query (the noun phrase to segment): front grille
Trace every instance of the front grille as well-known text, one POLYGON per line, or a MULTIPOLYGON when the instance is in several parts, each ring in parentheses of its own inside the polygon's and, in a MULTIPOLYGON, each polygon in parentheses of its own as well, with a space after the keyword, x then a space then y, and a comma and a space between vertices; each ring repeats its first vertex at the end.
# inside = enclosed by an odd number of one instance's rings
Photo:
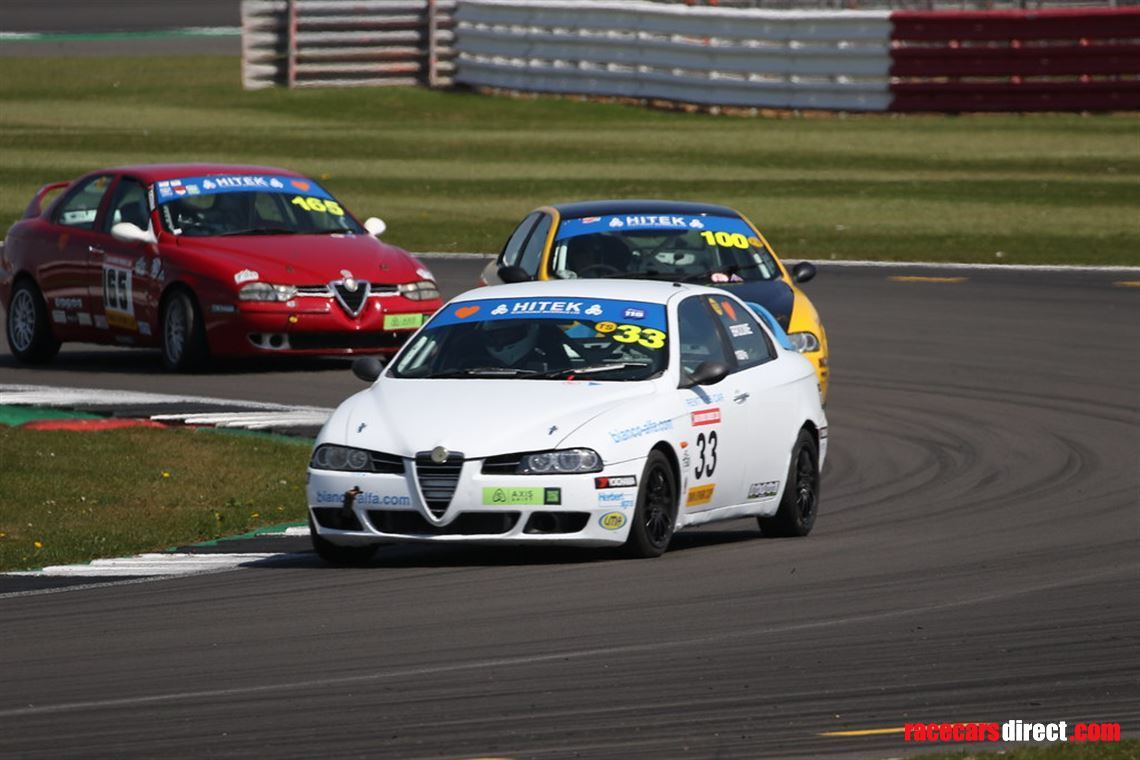
POLYGON ((439 518, 446 512, 457 486, 463 462, 463 453, 450 452, 447 461, 441 464, 431 461, 431 452, 421 452, 416 455, 415 464, 417 477, 422 496, 432 514, 439 518))
POLYGON ((356 281, 354 289, 349 289, 343 281, 331 283, 335 295, 342 306, 349 315, 353 317, 358 315, 367 299, 370 291, 369 283, 356 281))
POLYGON ((290 348, 297 350, 328 350, 351 349, 358 350, 397 349, 410 334, 406 331, 401 333, 391 332, 294 332, 288 334, 290 348))
POLYGON ((297 295, 305 297, 332 297, 332 292, 328 285, 301 285, 297 287, 297 295))
POLYGON ((404 461, 401 457, 390 454, 378 452, 370 452, 373 472, 385 474, 394 474, 403 475, 405 472, 404 465, 404 461))
POLYGON ((377 531, 390 534, 426 535, 500 535, 512 530, 520 518, 520 512, 472 513, 462 513, 446 526, 438 526, 430 524, 419 512, 385 510, 368 511, 368 519, 377 531))
POLYGON ((508 454, 489 457, 483 462, 482 469, 483 474, 499 475, 512 474, 517 474, 519 464, 520 464, 523 454, 508 454))

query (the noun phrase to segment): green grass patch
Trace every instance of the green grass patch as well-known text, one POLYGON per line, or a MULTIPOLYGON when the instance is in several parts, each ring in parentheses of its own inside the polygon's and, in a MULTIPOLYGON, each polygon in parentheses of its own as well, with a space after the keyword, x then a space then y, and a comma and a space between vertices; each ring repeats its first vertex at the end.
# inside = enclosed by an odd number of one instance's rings
POLYGON ((1140 740, 1126 740, 1114 743, 1065 743, 1046 746, 1025 746, 1001 752, 976 752, 970 751, 939 754, 926 754, 914 757, 913 760, 1140 760, 1140 740))
POLYGON ((155 551, 306 519, 304 479, 311 442, 263 436, 231 436, 190 428, 159 429, 137 428, 80 433, 0 427, 0 459, 3 463, 3 497, 0 501, 0 572, 155 551))
POLYGON ((741 118, 550 98, 511 98, 413 88, 241 91, 239 60, 231 57, 0 59, 0 226, 16 220, 37 186, 102 166, 144 162, 218 160, 288 166, 321 179, 360 216, 379 215, 389 223, 388 240, 413 250, 497 251, 519 219, 537 204, 605 197, 655 197, 727 203, 745 212, 762 228, 780 254, 792 258, 1140 265, 1140 117, 1134 114, 1104 115, 1055 114, 932 116, 873 115, 777 118, 741 118))

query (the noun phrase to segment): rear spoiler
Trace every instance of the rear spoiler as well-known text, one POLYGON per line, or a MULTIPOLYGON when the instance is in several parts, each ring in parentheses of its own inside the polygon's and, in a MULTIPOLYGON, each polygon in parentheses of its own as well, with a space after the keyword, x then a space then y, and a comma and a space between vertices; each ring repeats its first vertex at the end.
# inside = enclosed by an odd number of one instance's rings
POLYGON ((70 181, 52 183, 45 185, 38 190, 26 208, 23 215, 25 219, 39 216, 42 212, 43 201, 48 194, 54 191, 70 186, 73 183, 70 181))

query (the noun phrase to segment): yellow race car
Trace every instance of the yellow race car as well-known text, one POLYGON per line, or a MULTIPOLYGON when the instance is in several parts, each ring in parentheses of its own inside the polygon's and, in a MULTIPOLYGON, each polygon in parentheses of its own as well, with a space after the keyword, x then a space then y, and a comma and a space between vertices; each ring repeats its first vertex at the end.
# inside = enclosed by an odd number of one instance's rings
POLYGON ((499 256, 484 269, 480 280, 487 285, 534 280, 601 278, 659 279, 709 284, 729 290, 745 301, 763 307, 786 333, 792 345, 815 365, 822 400, 827 398, 829 375, 828 344, 817 310, 798 286, 816 276, 816 267, 803 261, 788 269, 776 256, 762 234, 743 214, 723 205, 651 200, 600 200, 547 206, 535 209, 516 227, 499 256))

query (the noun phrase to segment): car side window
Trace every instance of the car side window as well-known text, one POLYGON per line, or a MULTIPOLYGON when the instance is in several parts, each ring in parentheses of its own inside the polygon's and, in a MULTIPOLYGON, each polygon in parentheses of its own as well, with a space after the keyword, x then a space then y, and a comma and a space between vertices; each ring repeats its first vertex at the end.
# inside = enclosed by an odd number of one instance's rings
POLYGON ((524 244, 521 258, 519 265, 529 273, 537 273, 544 248, 552 223, 552 217, 548 214, 543 213, 540 220, 532 231, 524 244))
POLYGON ((57 224, 80 229, 93 230, 102 200, 110 185, 112 177, 108 175, 101 175, 91 178, 71 191, 56 210, 53 221, 57 224))
POLYGON ((678 308, 678 335, 680 350, 680 362, 683 371, 690 374, 704 361, 714 361, 724 363, 731 367, 733 363, 728 356, 721 333, 716 324, 713 315, 702 296, 693 296, 683 301, 678 308))
POLYGON ((736 301, 728 297, 706 296, 707 302, 727 336, 738 369, 744 369, 762 364, 774 358, 774 350, 765 332, 750 313, 736 301))
POLYGON ((534 212, 526 217, 518 226, 508 240, 501 254, 501 264, 505 266, 518 265, 519 259, 524 242, 540 215, 540 212, 534 212))
POLYGON ((145 187, 137 180, 123 177, 117 185, 109 212, 104 223, 104 231, 109 232, 114 225, 123 222, 133 223, 141 229, 146 231, 150 226, 145 187))

